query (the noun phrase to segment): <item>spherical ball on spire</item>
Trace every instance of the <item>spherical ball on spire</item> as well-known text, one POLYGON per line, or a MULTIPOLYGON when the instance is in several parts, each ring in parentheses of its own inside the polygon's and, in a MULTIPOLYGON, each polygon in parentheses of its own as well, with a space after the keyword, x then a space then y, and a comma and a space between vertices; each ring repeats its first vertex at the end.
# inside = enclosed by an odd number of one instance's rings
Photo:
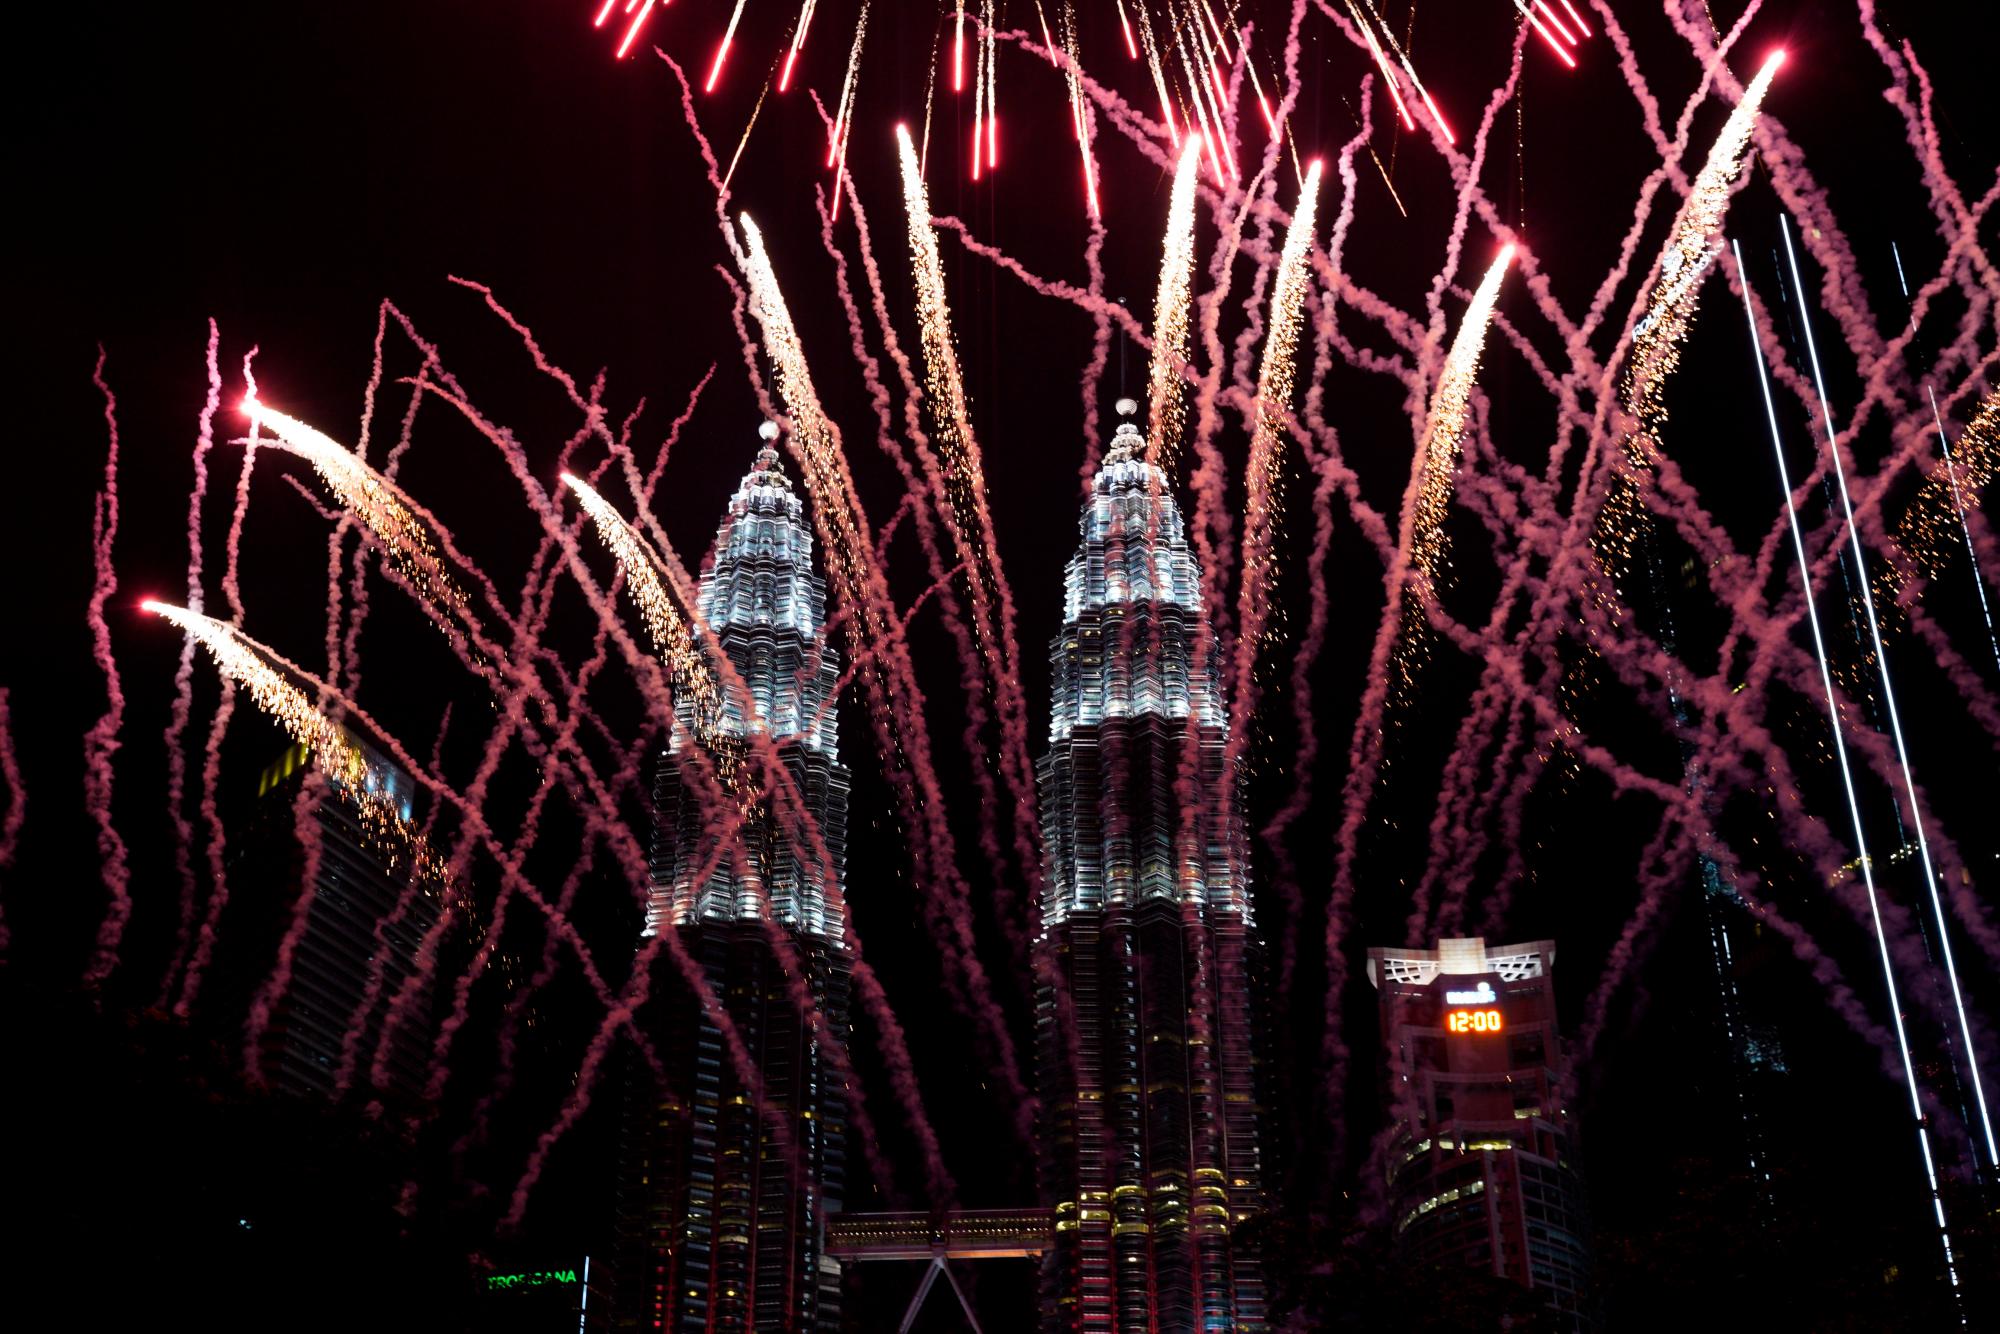
POLYGON ((1139 406, 1136 400, 1130 397, 1121 397, 1114 403, 1114 410, 1120 417, 1127 418, 1135 416, 1139 406))
POLYGON ((780 435, 781 429, 776 421, 767 419, 758 427, 758 434, 764 441, 776 441, 780 435))

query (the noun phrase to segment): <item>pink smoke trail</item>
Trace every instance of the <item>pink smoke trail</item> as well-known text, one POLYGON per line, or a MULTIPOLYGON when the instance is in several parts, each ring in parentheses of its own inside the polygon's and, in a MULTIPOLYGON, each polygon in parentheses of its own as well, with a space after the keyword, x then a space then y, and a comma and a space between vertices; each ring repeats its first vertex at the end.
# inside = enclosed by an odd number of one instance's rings
MULTIPOLYGON (((0 782, 7 789, 8 803, 5 816, 0 818, 0 871, 6 871, 13 865, 25 816, 26 796, 11 727, 8 687, 0 686, 0 782)), ((4 899, 0 899, 0 961, 4 961, 11 939, 4 915, 4 899)))
POLYGON ((296 951, 307 930, 320 888, 320 873, 323 856, 323 839, 318 812, 328 795, 328 784, 315 765, 307 767, 292 806, 293 823, 301 854, 300 891, 287 929, 279 943, 273 970, 252 999, 245 1029, 243 1053, 246 1076, 253 1085, 264 1084, 263 1063, 265 1038, 289 988, 296 951))
MULTIPOLYGON (((405 920, 428 882, 418 866, 411 866, 389 911, 376 921, 372 933, 374 947, 362 993, 347 1024, 332 1081, 336 1100, 350 1088, 357 1063, 360 1040, 374 1014, 385 979, 386 966, 390 958, 389 934, 405 920)), ((442 752, 451 721, 452 707, 448 701, 443 711, 430 757, 431 772, 442 774, 442 752)), ((418 837, 428 843, 444 806, 433 801, 419 829, 418 837)), ((558 901, 558 910, 567 913, 568 903, 558 901)), ((555 938, 551 932, 551 949, 555 938)))
MULTIPOLYGON (((210 896, 174 1006, 175 1016, 185 1019, 190 1013, 206 967, 212 955, 220 920, 228 899, 226 834, 218 803, 222 743, 235 708, 235 683, 223 678, 220 698, 205 742, 200 811, 206 827, 210 896)), ((234 505, 225 543, 225 564, 221 585, 230 613, 230 624, 240 627, 243 619, 239 573, 242 535, 249 507, 251 480, 258 450, 257 429, 253 421, 236 487, 234 505)), ((254 360, 258 350, 254 345, 242 358, 241 369, 246 395, 255 396, 254 360)))
MULTIPOLYGON (((167 801, 175 842, 175 866, 181 885, 180 912, 173 950, 155 1005, 165 1009, 190 948, 196 907, 196 880, 192 857, 193 826, 184 809, 188 759, 181 743, 190 720, 194 655, 193 641, 184 641, 174 678, 175 696, 163 739, 168 758, 167 801)), ((201 521, 208 476, 207 456, 213 446, 213 420, 220 403, 219 330, 215 320, 210 319, 206 356, 208 390, 199 416, 193 459, 194 482, 189 498, 187 604, 191 610, 203 610, 203 561, 201 521)))
POLYGON ((96 990, 119 964, 118 951, 132 908, 127 848, 114 823, 112 807, 114 778, 113 759, 119 748, 125 701, 104 611, 119 587, 112 557, 119 519, 117 479, 119 440, 115 396, 103 377, 107 354, 100 344, 91 380, 104 399, 103 412, 108 440, 103 483, 95 498, 92 534, 94 580, 87 612, 95 664, 105 679, 107 709, 84 735, 85 804, 96 826, 102 880, 110 900, 96 937, 93 955, 83 977, 84 985, 96 990))

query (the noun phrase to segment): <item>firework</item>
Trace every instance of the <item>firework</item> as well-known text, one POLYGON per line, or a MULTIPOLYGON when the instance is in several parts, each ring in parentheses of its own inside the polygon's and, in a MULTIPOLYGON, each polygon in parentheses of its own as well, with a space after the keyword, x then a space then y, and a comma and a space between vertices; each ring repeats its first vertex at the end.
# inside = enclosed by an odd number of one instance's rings
POLYGON ((1409 518, 1410 567, 1420 602, 1428 602, 1434 594, 1446 551, 1443 525, 1460 456, 1473 387, 1502 279, 1516 252, 1511 243, 1504 247, 1485 275, 1466 310, 1432 396, 1421 454, 1418 488, 1409 518))
POLYGON ((443 878, 444 863, 410 823, 407 809, 393 797, 363 750, 298 687, 268 663, 228 624, 172 604, 150 599, 141 608, 173 624, 206 650, 224 676, 246 691, 256 705, 309 752, 322 775, 356 807, 364 832, 383 850, 392 867, 406 854, 418 874, 443 878))
POLYGON ((595 489, 576 476, 565 472, 560 479, 577 497, 625 575, 626 583, 678 696, 691 702, 697 735, 711 732, 719 715, 719 697, 705 657, 660 577, 660 563, 637 533, 595 489))
POLYGON ((473 621, 469 600, 448 565, 428 524, 402 490, 352 452, 319 431, 250 397, 242 405, 254 428, 267 428, 277 437, 277 446, 307 461, 348 511, 357 517, 381 543, 391 566, 408 581, 448 634, 473 621))
POLYGON ((1183 147, 1173 182, 1155 308, 1153 332, 1154 343, 1148 379, 1149 460, 1166 467, 1179 443, 1184 417, 1182 382, 1188 350, 1192 280, 1195 257, 1195 182, 1203 145, 1200 135, 1190 135, 1183 147))
POLYGON ((1309 166, 1280 255, 1270 299, 1270 325, 1258 378, 1249 458, 1246 467, 1247 501, 1239 595, 1237 656, 1232 703, 1236 716, 1230 731, 1230 747, 1240 755, 1251 736, 1249 721, 1255 711, 1255 665, 1269 611, 1269 591, 1274 572, 1274 545, 1281 514, 1281 454, 1295 378, 1299 330, 1310 285, 1310 264, 1322 163, 1316 159, 1309 166))

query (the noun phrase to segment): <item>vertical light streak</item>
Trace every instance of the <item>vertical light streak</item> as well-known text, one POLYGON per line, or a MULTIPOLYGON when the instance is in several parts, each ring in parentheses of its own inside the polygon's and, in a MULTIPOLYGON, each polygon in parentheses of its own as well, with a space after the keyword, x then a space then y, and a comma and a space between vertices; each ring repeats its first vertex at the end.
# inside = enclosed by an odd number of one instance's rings
POLYGON ((953 66, 953 89, 955 93, 962 93, 964 89, 964 33, 965 13, 964 0, 958 0, 955 21, 953 66))
POLYGON ((593 22, 594 27, 600 28, 604 26, 617 3, 617 0, 606 0, 593 22))
POLYGON ((654 10, 655 0, 643 0, 643 4, 636 16, 628 26, 627 30, 616 51, 614 58, 621 59, 625 57, 641 29, 654 10))
MULTIPOLYGON (((1805 606, 1812 633, 1827 707, 1868 901, 1897 1042, 1950 1282, 1955 1291, 1959 1284, 1943 1202, 1941 1196, 1893 964, 1879 910, 1878 897, 1823 636, 1811 585, 1809 560, 1800 525, 1748 283, 1746 276, 1742 281, 1746 315, 1781 484, 1805 606)), ((1732 243, 1738 274, 1745 274, 1739 248, 1732 243)))
POLYGON ((986 105, 987 109, 986 135, 987 169, 997 169, 997 19, 993 0, 987 0, 984 19, 985 35, 985 49, 986 105))
POLYGON ((1964 1044, 1990 1165, 2000 1167, 2000 1159, 1950 940, 1950 933, 1925 832, 1926 821, 1914 782, 1885 646, 1882 639, 1866 563, 1817 352, 1811 319, 1792 240, 1788 217, 1781 215, 1781 228, 1804 333, 1829 452, 1842 503, 1851 553, 1899 764, 1937 930, 1939 944, 1964 1044))
MULTIPOLYGON (((847 146, 851 133, 853 108, 869 12, 868 4, 864 1, 859 12, 835 120, 831 129, 827 165, 835 171, 830 211, 833 218, 838 216, 847 146)), ((809 8, 804 20, 811 18, 809 8)))
POLYGON ((1140 58, 1140 52, 1134 36, 1131 24, 1124 5, 1124 0, 1116 0, 1118 15, 1129 58, 1136 61, 1140 58))
POLYGON ((1415 129, 1415 123, 1406 106, 1397 87, 1396 76, 1382 47, 1376 37, 1372 26, 1349 1, 1350 13, 1366 39, 1372 54, 1382 74, 1385 86, 1406 128, 1415 129))
POLYGON ((1951 447, 1942 423, 1934 390, 1926 385, 1946 466, 1951 495, 1968 556, 1968 564, 1995 659, 1996 668, 2000 668, 2000 635, 1996 635, 1995 624, 1989 604, 1984 575, 1977 558, 1951 447))
POLYGON ((1569 0, 1561 0, 1564 9, 1583 37, 1589 38, 1592 34, 1591 30, 1569 0))
POLYGON ((1182 382, 1189 338, 1191 290, 1194 264, 1195 184, 1203 145, 1200 135, 1190 135, 1181 155, 1173 183, 1156 300, 1153 330, 1154 344, 1149 373, 1149 426, 1148 461, 1165 468, 1179 442, 1184 413, 1182 382))
POLYGON ((1514 0, 1516 8, 1566 66, 1572 69, 1576 68, 1576 62, 1554 35, 1526 5, 1522 0, 1514 0))
POLYGON ((709 77, 704 86, 704 92, 712 93, 718 84, 733 37, 742 16, 747 0, 736 0, 729 22, 717 51, 709 77))
POLYGON ((1540 10, 1560 38, 1565 42, 1573 46, 1577 40, 1545 0, 1534 0, 1535 8, 1540 10))

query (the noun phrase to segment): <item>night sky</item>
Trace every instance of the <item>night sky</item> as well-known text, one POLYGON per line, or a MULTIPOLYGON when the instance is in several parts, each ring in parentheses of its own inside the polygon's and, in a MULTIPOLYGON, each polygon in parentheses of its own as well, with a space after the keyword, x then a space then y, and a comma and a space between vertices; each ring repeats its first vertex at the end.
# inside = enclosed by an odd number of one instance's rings
MULTIPOLYGON (((306 1111, 240 1086, 241 1023, 296 886, 237 884, 213 984, 185 1023, 152 1008, 171 951, 177 887, 161 746, 179 640, 139 598, 185 594, 187 493, 208 319, 220 332, 227 410, 253 345, 259 391, 273 405, 351 440, 371 364, 379 301, 388 298, 440 347, 486 415, 524 442, 546 485, 577 417, 517 340, 453 275, 489 284, 553 358, 585 382, 602 367, 614 422, 646 400, 634 439, 646 460, 712 365, 713 376, 670 457, 656 512, 691 567, 709 544, 760 422, 717 265, 728 262, 673 73, 647 50, 614 61, 589 2, 57 7, 13 47, 14 401, 23 416, 0 490, 12 605, 0 640, 29 811, 16 864, 1 871, 9 1153, 30 1162, 10 1213, 87 1328, 98 1311, 202 1312, 223 1328, 328 1323, 465 1328, 464 1276, 487 1264, 540 1266, 602 1245, 608 1224, 611 1118, 593 1109, 553 1157, 520 1235, 494 1236, 527 1149, 550 1121, 599 1016, 572 976, 540 1000, 519 1094, 497 1112, 491 1143, 462 1163, 448 1153, 490 1064, 495 987, 477 998, 438 1117, 413 1142, 358 1104, 306 1111), (105 706, 85 619, 93 494, 103 478, 104 406, 89 377, 100 344, 118 398, 122 522, 107 616, 127 699, 114 816, 131 850, 136 908, 118 971, 97 997, 78 987, 105 898, 84 803, 81 737, 105 706)), ((1823 987, 1775 936, 1757 936, 1744 963, 1746 995, 1783 1046, 1790 1072, 1775 1085, 1776 1216, 1752 1216, 1716 1044, 1697 888, 1650 932, 1605 1037, 1580 1077, 1577 1110, 1612 1329, 1673 1326, 1693 1314, 1777 1329, 1931 1328, 1946 1308, 1899 1076, 1828 1008, 1823 987)), ((1374 1002, 1357 964, 1368 944, 1428 944, 1403 938, 1445 750, 1479 666, 1447 649, 1401 725, 1344 946, 1356 963, 1337 1016, 1357 1056, 1345 1096, 1348 1160, 1325 1165, 1320 952, 1344 755, 1382 598, 1381 563, 1342 502, 1326 564, 1333 630, 1313 674, 1321 755, 1314 804, 1290 840, 1307 902, 1297 922, 1265 912, 1273 947, 1297 950, 1290 1008, 1273 1018, 1284 1095, 1269 1132, 1290 1172, 1275 1243, 1312 1327, 1487 1328, 1373 1261, 1356 1224, 1363 1152, 1381 1124, 1374 1002)), ((1062 566, 1075 545, 1090 322, 941 236, 1002 558, 1019 604, 1032 752, 1043 750, 1062 566)), ((1771 0, 1732 59, 1740 74, 1783 43, 1793 58, 1767 109, 1785 123, 1856 248, 1879 326, 1901 311, 1891 242, 1913 275, 1934 273, 1944 252, 1885 75, 1848 5, 1771 0)), ((1556 297, 1572 311, 1588 305, 1656 162, 1609 43, 1601 35, 1570 74, 1530 46, 1520 107, 1500 112, 1481 182, 1541 258, 1556 297)), ((933 1115, 967 1204, 1034 1201, 1033 1167, 944 1000, 904 846, 859 707, 843 711, 843 758, 856 770, 847 885, 857 925, 909 1031, 933 1115)), ((733 206, 756 215, 877 527, 895 510, 901 482, 875 441, 874 419, 819 240, 825 136, 806 90, 837 99, 853 6, 827 0, 800 66, 801 87, 765 105, 732 183, 733 206)), ((1080 283, 1088 229, 1061 81, 1014 50, 1002 50, 1003 165, 975 185, 962 162, 970 98, 938 97, 929 173, 932 203, 1035 272, 1080 283)), ((1539 785, 1527 806, 1529 881, 1515 891, 1502 940, 1554 937, 1566 1023, 1577 1023, 1630 908, 1659 807, 1589 777, 1539 785)), ((1706 509, 1747 550, 1776 514, 1776 484, 1737 298, 1711 287, 1672 390, 1669 442, 1706 509)), ((850 162, 904 347, 916 353, 891 126, 920 122, 936 27, 929 4, 878 3, 862 68, 850 162)), ((1378 83, 1373 143, 1408 218, 1364 153, 1348 268, 1405 309, 1419 309, 1449 234, 1451 180, 1427 142, 1395 133, 1378 83)), ((450 704, 445 773, 464 779, 478 762, 484 697, 410 603, 378 578, 363 643, 366 705, 418 756, 450 704)), ((284 478, 323 496, 302 466, 265 459, 255 477, 242 563, 249 632, 307 663, 321 662, 327 527, 284 478)), ((498 455, 446 408, 426 406, 401 484, 431 507, 504 591, 518 587, 537 531, 498 455)), ((1973 884, 2000 886, 1993 741, 1909 640, 1901 682, 1914 761, 1973 884)), ((1882 20, 1924 60, 1946 166, 1976 199, 2000 160, 1989 37, 1959 6, 1887 4, 1882 20)), ((1253 828, 1292 791, 1295 736, 1284 681, 1301 619, 1313 486, 1295 450, 1281 538, 1278 641, 1251 757, 1253 828)), ((1413 53, 1464 139, 1507 68, 1513 17, 1502 0, 1418 6, 1413 53)), ((1106 292, 1149 320, 1169 178, 1107 134, 1103 156, 1106 292)), ((1411 427, 1400 384, 1339 366, 1326 400, 1363 495, 1393 511, 1409 469, 1411 427)), ((980 860, 954 649, 934 615, 914 623, 914 652, 962 863, 979 904, 992 899, 980 860)), ((1872 940, 1736 811, 1725 831, 1886 1022, 1872 940)), ((1306 23, 1299 149, 1332 157, 1355 132, 1366 65, 1322 15, 1306 23)), ((1496 346, 1480 379, 1493 438, 1512 461, 1539 469, 1555 417, 1549 397, 1518 354, 1496 346)), ((793 10, 753 0, 720 90, 696 98, 726 161, 793 10)), ((1655 5, 1615 6, 1671 122, 1700 71, 1655 5)), ((222 756, 224 814, 234 835, 258 820, 255 776, 286 744, 240 707, 222 756)), ((1776 304, 1779 206, 1761 166, 1728 215, 1762 297, 1776 304)), ((577 915, 608 974, 620 977, 636 914, 625 888, 600 872, 577 915)), ((1626 762, 1677 774, 1673 740, 1632 701, 1606 702, 1601 735, 1626 762)), ((1963 555, 1925 604, 1993 690, 1963 555)), ((1120 49, 1112 6, 1082 6, 1085 61, 1141 108, 1151 92, 1120 49)), ((698 72, 728 7, 680 0, 647 36, 698 72)), ((1488 542, 1468 519, 1446 602, 1482 616, 1498 581, 1488 542)), ((869 1270, 849 1283, 859 1329, 891 1326, 915 1271, 869 1270)), ((975 1274, 989 1330, 1026 1327, 1025 1266, 975 1274)), ((206 537, 212 602, 240 449, 212 454, 206 537)), ((418 354, 391 330, 377 440, 392 439, 418 354)), ((1770 724, 1794 754, 1819 745, 1817 701, 1786 696, 1770 724)), ((1960 945, 1977 1013, 2000 1006, 2000 961, 1960 945)), ((1115 340, 1098 403, 1145 381, 1145 353, 1115 340)), ((1802 783, 1837 838, 1848 826, 1823 763, 1802 783)), ((1994 1195, 1964 1218, 1967 1255, 1992 1257, 1994 1195)), ((560 878, 576 822, 557 819, 533 872, 560 878)), ((889 564, 899 602, 928 581, 905 538, 889 564)), ((1469 288, 1493 251, 1475 222, 1457 281, 1469 288)), ((599 701, 608 723, 630 727, 639 698, 613 685, 599 701)), ((1511 279, 1500 310, 1557 347, 1511 279)), ((1026 978, 998 989, 1018 1035, 1030 1031, 1026 978)), ((1241 496, 1242 424, 1232 414, 1218 440, 1241 496)), ((1726 110, 1712 99, 1694 120, 1691 171, 1726 110)), ((867 1038, 856 1054, 883 1120, 894 1123, 867 1038)), ((205 662, 194 675, 197 741, 217 697, 205 662)), ((589 643, 579 602, 558 613, 566 653, 589 643)), ((1851 404, 1853 359, 1829 356, 1835 405, 1851 404)), ((510 772, 493 804, 518 809, 533 773, 510 772)), ((1713 610, 1690 609, 1690 641, 1720 632, 1713 610)), ((1321 244, 1343 188, 1336 178, 1321 197, 1321 244)), ((1288 6, 1244 4, 1280 34, 1288 6)), ((1918 883, 1904 866, 1884 876, 1913 903, 1918 883)), ((1003 966, 995 923, 982 921, 989 967, 1003 966)), ((1218 232, 1205 204, 1199 236, 1205 262, 1218 232)), ((1006 6, 1007 25, 1035 27, 1031 5, 1006 6)), ((505 947, 539 957, 525 922, 505 947)), ((1226 345, 1243 323, 1239 292, 1226 313, 1226 345)))

